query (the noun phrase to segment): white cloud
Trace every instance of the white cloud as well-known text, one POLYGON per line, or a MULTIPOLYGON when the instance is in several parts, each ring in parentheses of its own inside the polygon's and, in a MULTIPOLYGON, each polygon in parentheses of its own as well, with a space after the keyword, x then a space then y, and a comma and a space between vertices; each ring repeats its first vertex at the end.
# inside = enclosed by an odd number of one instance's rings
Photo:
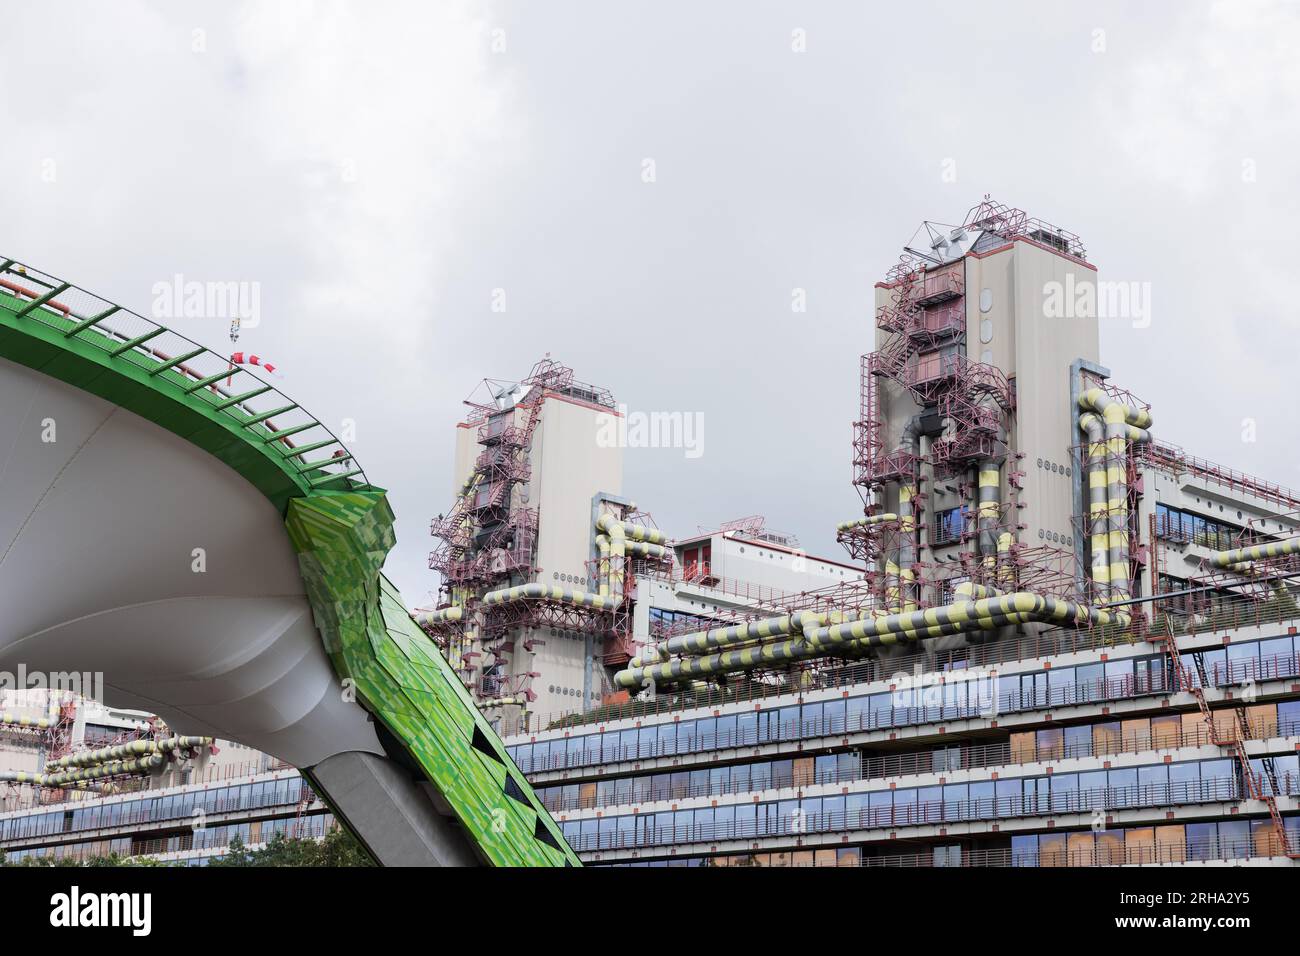
MULTIPOLYGON (((260 281, 263 322, 240 342, 282 365, 287 393, 327 420, 356 419, 360 461, 393 494, 400 541, 388 567, 412 601, 430 587, 428 518, 449 506, 453 431, 460 400, 482 376, 519 377, 546 350, 633 407, 707 413, 708 454, 686 466, 679 455, 629 454, 625 488, 671 532, 759 511, 817 552, 834 553, 833 526, 859 506, 849 482, 858 354, 871 348, 870 288, 921 219, 957 219, 985 192, 1080 233, 1106 278, 1153 282, 1155 315, 1151 329, 1104 328, 1103 357, 1121 384, 1155 403, 1158 434, 1211 458, 1298 485, 1291 449, 1300 444, 1280 360, 1297 329, 1284 267, 1300 209, 1291 174, 1299 150, 1300 12, 1288 4, 1101 4, 1076 10, 1009 2, 996 17, 977 7, 664 3, 646 10, 585 3, 147 3, 30 4, 5 21, 11 41, 0 64, 0 120, 12 134, 0 156, 6 215, 2 251, 142 310, 154 282, 173 276, 260 281), (786 449, 802 467, 754 468, 754 450, 786 449), (1259 444, 1242 447, 1239 422, 1259 418, 1259 444), (790 289, 807 289, 809 312, 791 317, 790 289), (654 156, 660 181, 641 183, 640 161, 654 156), (807 53, 790 52, 792 28, 807 29, 807 53), (507 289, 509 313, 489 309, 495 287, 507 289), (1242 159, 1256 160, 1257 183, 1242 182, 1242 159), (506 53, 492 53, 492 30, 505 29, 506 53), (940 181, 943 159, 954 159, 957 182, 940 181), (41 180, 42 160, 56 162, 57 182, 41 180), (1097 27, 1106 29, 1106 53, 1091 50, 1097 27), (1191 403, 1216 389, 1215 412, 1191 403)), ((181 330, 221 348, 227 329, 212 321, 181 330)))

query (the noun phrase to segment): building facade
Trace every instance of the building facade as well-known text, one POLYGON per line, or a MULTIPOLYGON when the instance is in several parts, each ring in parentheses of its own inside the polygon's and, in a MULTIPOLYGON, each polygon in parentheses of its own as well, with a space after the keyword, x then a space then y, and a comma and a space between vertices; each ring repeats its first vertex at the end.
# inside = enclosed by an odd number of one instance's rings
POLYGON ((226 854, 236 838, 247 848, 260 848, 276 834, 319 839, 336 826, 333 815, 296 770, 281 761, 240 744, 206 738, 180 738, 185 746, 169 747, 161 742, 176 739, 154 716, 106 707, 92 698, 42 689, 0 690, 0 849, 9 863, 35 857, 75 860, 109 856, 149 858, 175 865, 203 865, 226 854), (54 780, 55 775, 73 773, 80 769, 84 779, 54 780), (123 760, 117 752, 134 749, 123 760))
MULTIPOLYGON (((657 629, 612 679, 634 699, 553 719, 542 717, 506 741, 585 861, 612 865, 1292 865, 1300 845, 1300 648, 1294 595, 1300 493, 1193 457, 1161 437, 1149 406, 1113 383, 1101 363, 1095 306, 1100 282, 1077 236, 986 200, 956 226, 925 222, 876 293, 876 350, 862 358, 862 398, 852 456, 864 513, 837 529, 857 574, 819 589, 794 588, 657 629)), ((640 592, 653 608, 662 591, 640 592)))
MULTIPOLYGON (((441 600, 414 615, 447 657, 583 860, 596 865, 694 866, 1293 865, 1300 847, 1300 612, 1292 588, 1300 572, 1300 493, 1193 456, 1159 434, 1158 413, 1113 381, 1101 361, 1095 306, 1099 279, 1077 236, 986 200, 957 225, 924 223, 876 291, 876 349, 864 356, 852 457, 861 510, 836 529, 844 557, 812 556, 755 515, 671 538, 624 492, 620 410, 611 393, 547 357, 518 382, 486 381, 457 430, 452 505, 432 522, 441 600)), ((168 733, 142 714, 77 711, 46 699, 0 706, 9 780, 0 785, 0 845, 11 855, 129 853, 197 863, 221 854, 234 836, 253 846, 280 831, 319 836, 335 822, 290 767, 219 742, 162 747, 168 733), (149 765, 75 780, 59 777, 71 755, 91 769, 117 758, 85 757, 132 738, 156 742, 149 765)))

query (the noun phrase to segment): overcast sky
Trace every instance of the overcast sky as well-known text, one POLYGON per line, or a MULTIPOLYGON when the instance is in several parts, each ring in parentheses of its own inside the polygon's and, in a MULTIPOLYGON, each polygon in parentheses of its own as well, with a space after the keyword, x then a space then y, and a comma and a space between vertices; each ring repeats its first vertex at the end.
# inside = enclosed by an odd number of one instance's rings
MULTIPOLYGON (((859 355, 872 347, 871 291, 922 219, 957 221, 984 193, 1081 234, 1102 278, 1151 283, 1152 323, 1103 322, 1102 355, 1118 381, 1152 404, 1158 436, 1208 458, 1300 487, 1300 426, 1293 401, 1298 327, 1293 269, 1300 209, 1300 6, 1281 3, 757 3, 753 2, 276 3, 40 3, 11 8, 0 66, 3 204, 1 252, 147 314, 155 283, 172 279, 259 282, 261 322, 239 340, 284 368, 283 390, 328 424, 356 420, 355 450, 372 480, 390 489, 400 538, 387 570, 414 605, 437 583, 426 567, 430 518, 450 505, 453 430, 463 399, 483 376, 517 379, 546 351, 636 410, 704 414, 704 454, 689 460, 681 449, 628 451, 625 488, 671 536, 755 512, 814 552, 836 555, 832 527, 861 508, 849 478, 859 355), (792 289, 806 289, 807 313, 791 312, 792 289)), ((212 348, 230 348, 223 318, 170 323, 212 348)))

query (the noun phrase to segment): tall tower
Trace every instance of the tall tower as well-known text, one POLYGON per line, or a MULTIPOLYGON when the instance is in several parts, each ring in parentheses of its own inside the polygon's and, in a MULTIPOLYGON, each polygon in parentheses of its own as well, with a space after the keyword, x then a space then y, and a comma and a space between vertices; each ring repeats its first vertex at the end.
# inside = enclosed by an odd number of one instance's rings
POLYGON ((453 508, 433 521, 432 532, 441 542, 430 558, 430 567, 441 572, 447 627, 439 631, 447 654, 480 705, 492 715, 511 715, 535 706, 545 712, 578 709, 599 694, 599 681, 591 679, 609 618, 597 619, 583 607, 529 598, 484 606, 484 597, 533 583, 585 593, 598 589, 589 560, 593 550, 593 500, 601 495, 618 496, 622 483, 622 447, 607 438, 610 420, 619 414, 609 390, 576 382, 572 370, 548 358, 541 360, 521 382, 487 381, 469 404, 470 412, 457 428, 453 508))
POLYGON ((1077 236, 987 200, 973 208, 960 225, 924 222, 885 281, 876 284, 877 349, 862 359, 862 411, 855 428, 855 482, 876 522, 859 524, 852 533, 877 542, 860 542, 856 552, 880 557, 870 574, 880 605, 901 611, 950 601, 959 582, 1009 589, 1031 586, 1039 592, 1074 597, 1077 587, 1076 525, 1078 478, 1072 448, 1078 444, 1076 396, 1071 394, 1078 366, 1095 367, 1100 346, 1095 308, 1076 309, 1077 292, 1095 284, 1095 273, 1077 236))

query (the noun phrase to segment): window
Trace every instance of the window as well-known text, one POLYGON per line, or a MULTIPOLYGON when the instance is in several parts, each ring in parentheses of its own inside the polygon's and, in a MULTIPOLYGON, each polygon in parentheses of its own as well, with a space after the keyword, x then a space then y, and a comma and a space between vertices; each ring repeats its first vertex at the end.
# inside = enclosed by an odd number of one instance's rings
POLYGON ((1029 835, 1027 836, 1013 836, 1011 847, 1012 852, 1011 865, 1035 867, 1039 865, 1038 835, 1029 835))
POLYGON ((1048 728, 1037 731, 1036 740, 1036 751, 1038 760, 1058 760, 1064 758, 1064 732, 1062 728, 1048 728))
POLYGON ((931 540, 933 545, 945 545, 960 541, 964 525, 963 512, 961 506, 935 512, 931 540))

